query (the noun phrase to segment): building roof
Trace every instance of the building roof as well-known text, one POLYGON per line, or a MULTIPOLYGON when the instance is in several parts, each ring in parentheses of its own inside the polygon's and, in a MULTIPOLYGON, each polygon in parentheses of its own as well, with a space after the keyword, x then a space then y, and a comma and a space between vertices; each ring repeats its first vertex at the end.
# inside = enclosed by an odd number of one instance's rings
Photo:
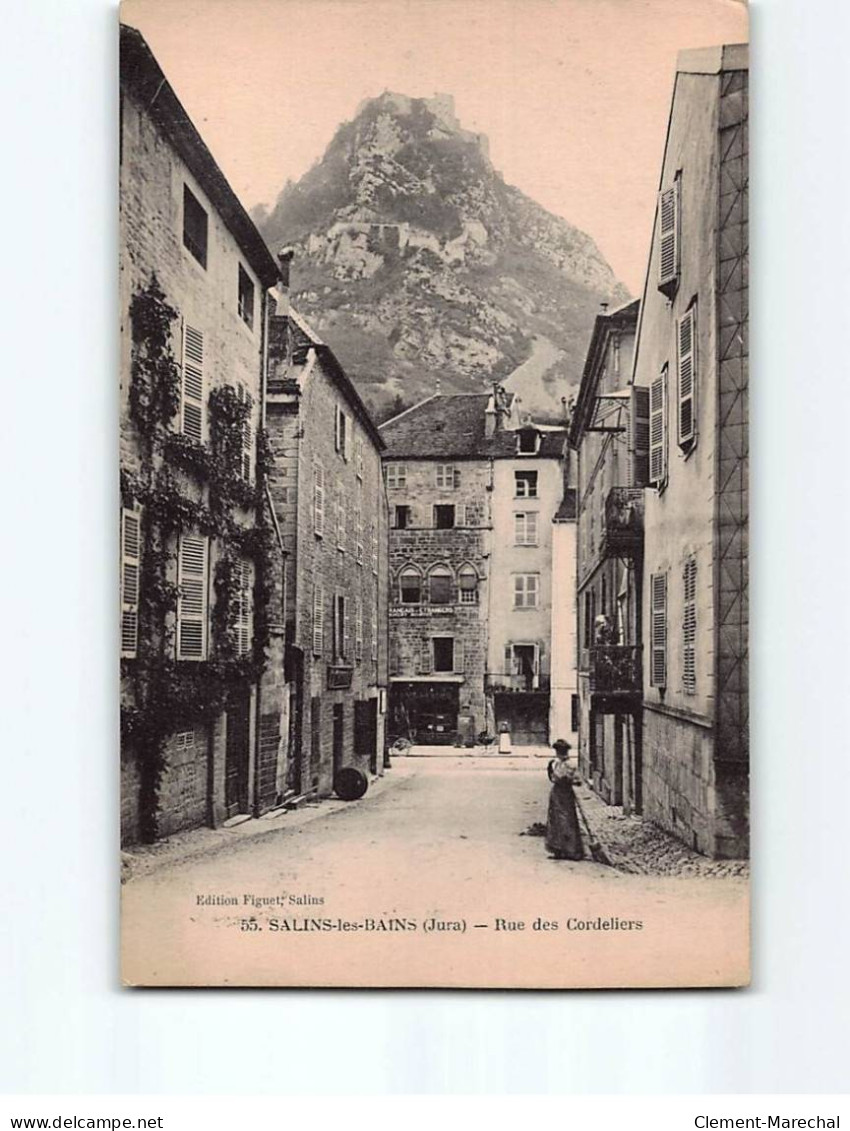
MULTIPOLYGON (((500 428, 489 439, 486 435, 486 411, 491 400, 491 393, 470 394, 436 394, 382 424, 379 429, 386 445, 385 458, 420 460, 433 459, 491 459, 512 458, 516 456, 517 428, 500 428)), ((567 438, 566 429, 539 429, 541 438, 537 458, 561 458, 567 438)))
POLYGON ((355 415, 359 420, 380 452, 384 450, 385 438, 377 427, 354 385, 331 348, 324 342, 306 320, 290 306, 288 314, 275 315, 270 318, 269 335, 270 354, 281 356, 286 352, 286 329, 288 323, 292 337, 291 345, 293 365, 301 367, 306 364, 309 352, 313 350, 325 370, 340 390, 355 415))
POLYGON ((635 332, 640 308, 640 299, 634 299, 610 312, 600 313, 596 318, 585 361, 581 382, 571 423, 569 439, 572 447, 577 448, 585 428, 589 426, 594 413, 596 392, 609 335, 613 331, 626 331, 635 332))
POLYGON ((279 278, 279 269, 260 234, 228 182, 173 90, 141 33, 128 25, 122 24, 120 30, 120 80, 122 85, 132 91, 174 147, 204 190, 264 287, 273 287, 279 278))

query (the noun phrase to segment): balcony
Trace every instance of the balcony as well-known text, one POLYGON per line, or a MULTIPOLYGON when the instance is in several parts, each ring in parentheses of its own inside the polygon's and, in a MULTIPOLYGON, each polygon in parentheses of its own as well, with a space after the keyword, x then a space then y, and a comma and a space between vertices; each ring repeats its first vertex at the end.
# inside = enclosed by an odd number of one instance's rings
POLYGON ((642 488, 616 487, 610 490, 605 500, 602 539, 602 557, 632 556, 642 549, 644 528, 644 501, 642 488))
POLYGON ((505 673, 486 673, 485 678, 485 693, 526 693, 543 692, 548 693, 550 689, 550 678, 548 674, 532 675, 505 673))
POLYGON ((642 690, 641 669, 641 650, 639 645, 619 645, 605 644, 591 647, 589 651, 589 687, 592 694, 599 696, 640 696, 642 690))

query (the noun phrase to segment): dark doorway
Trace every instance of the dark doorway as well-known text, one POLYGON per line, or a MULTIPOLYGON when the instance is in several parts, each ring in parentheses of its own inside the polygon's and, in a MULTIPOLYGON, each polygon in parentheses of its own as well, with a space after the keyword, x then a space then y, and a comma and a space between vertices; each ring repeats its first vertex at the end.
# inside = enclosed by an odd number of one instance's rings
POLYGON ((376 774, 378 770, 377 731, 377 699, 358 700, 354 704, 354 744, 355 754, 358 764, 368 759, 370 772, 376 774))
POLYGON ((311 732, 310 763, 311 786, 315 789, 318 785, 321 761, 321 697, 317 696, 311 698, 310 728, 311 732))
POLYGON ((301 794, 303 786, 302 774, 303 714, 303 655, 293 650, 290 659, 289 677, 291 682, 288 746, 288 760, 286 770, 286 793, 301 794))
POLYGON ((344 704, 338 703, 333 705, 333 736, 332 740, 333 744, 333 770, 334 776, 342 768, 344 753, 344 704))
POLYGON ((249 732, 250 694, 243 694, 231 700, 227 710, 225 775, 225 809, 228 818, 248 811, 249 753, 249 732))

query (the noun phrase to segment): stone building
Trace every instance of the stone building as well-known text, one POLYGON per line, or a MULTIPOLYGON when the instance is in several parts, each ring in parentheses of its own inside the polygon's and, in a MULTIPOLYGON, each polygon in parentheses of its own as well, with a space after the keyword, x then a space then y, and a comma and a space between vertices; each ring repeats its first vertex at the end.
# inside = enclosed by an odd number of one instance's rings
POLYGON ((382 439, 358 394, 332 351, 289 305, 285 292, 270 327, 267 430, 272 462, 270 487, 277 519, 288 554, 285 597, 286 651, 285 669, 289 687, 287 751, 279 766, 279 789, 283 795, 330 794, 336 770, 351 764, 370 774, 382 773, 384 761, 387 672, 387 510, 381 463, 382 439))
POLYGON ((277 267, 138 31, 122 26, 120 44, 120 349, 121 559, 122 837, 124 844, 260 812, 274 802, 275 757, 280 736, 281 696, 275 679, 264 685, 263 675, 282 653, 279 618, 268 596, 281 583, 283 552, 268 504, 258 444, 262 424, 267 291, 278 279, 277 267))
POLYGON ((746 854, 748 821, 747 568, 748 458, 747 421, 748 345, 748 64, 745 44, 684 52, 679 56, 649 262, 637 334, 634 384, 649 390, 649 485, 645 498, 643 625, 643 813, 700 851, 712 856, 731 857, 746 854))
POLYGON ((643 497, 647 474, 648 446, 647 391, 630 386, 639 303, 637 299, 612 312, 603 311, 596 318, 571 425, 570 438, 577 466, 577 610, 579 714, 579 766, 585 779, 609 803, 622 806, 626 812, 641 811, 642 768, 641 755, 641 628, 643 497))
POLYGON ((496 386, 492 393, 432 397, 381 426, 390 517, 390 640, 391 732, 423 743, 470 742, 483 730, 493 735, 500 723, 507 723, 518 745, 549 741, 552 608, 552 522, 564 499, 565 431, 520 423, 514 398, 496 386))

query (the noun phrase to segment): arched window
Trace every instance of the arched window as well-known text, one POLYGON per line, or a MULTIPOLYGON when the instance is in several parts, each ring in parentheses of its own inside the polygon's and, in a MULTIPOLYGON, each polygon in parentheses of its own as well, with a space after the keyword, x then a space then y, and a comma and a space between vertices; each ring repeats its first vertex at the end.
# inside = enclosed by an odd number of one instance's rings
POLYGON ((479 578, 477 573, 473 566, 469 564, 464 564, 459 571, 458 576, 459 600, 461 604, 476 604, 478 601, 478 588, 479 578))
POLYGON ((435 566, 429 573, 429 600, 432 605, 447 605, 452 603, 452 571, 444 566, 435 566))
POLYGON ((407 566, 399 573, 399 595, 401 604, 419 604, 422 599, 422 577, 420 571, 412 566, 407 566))

